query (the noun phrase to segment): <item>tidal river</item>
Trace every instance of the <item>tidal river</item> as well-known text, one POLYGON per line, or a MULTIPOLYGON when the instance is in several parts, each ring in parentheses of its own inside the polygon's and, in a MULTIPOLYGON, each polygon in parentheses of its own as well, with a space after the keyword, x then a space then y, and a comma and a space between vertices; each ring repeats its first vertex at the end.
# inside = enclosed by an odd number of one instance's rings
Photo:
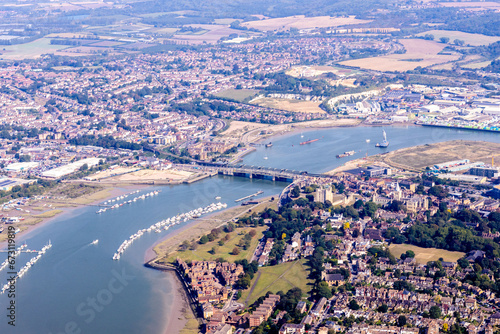
MULTIPOLYGON (((7 294, 0 295, 0 333, 38 334, 43 333, 164 333, 165 318, 169 313, 173 294, 171 280, 167 274, 143 267, 145 251, 159 239, 176 231, 183 223, 160 233, 146 233, 129 247, 118 261, 113 261, 112 257, 118 246, 133 233, 165 218, 216 202, 215 197, 220 196, 222 201, 233 207, 236 199, 263 190, 261 197, 279 193, 287 184, 283 183, 234 177, 214 177, 189 185, 156 187, 140 190, 144 193, 161 188, 160 194, 98 215, 95 207, 83 207, 62 215, 47 224, 15 240, 18 246, 26 242, 27 248, 40 250, 50 240, 53 246, 42 257, 16 284, 16 297, 10 300, 7 294), (7 308, 11 300, 15 301, 16 327, 8 325, 7 308), (91 244, 94 239, 100 240, 97 244, 91 244)), ((499 134, 420 127, 385 127, 390 145, 387 149, 374 148, 374 144, 382 139, 382 128, 358 127, 310 131, 271 139, 274 145, 266 150, 263 146, 243 160, 246 164, 322 172, 336 167, 350 159, 404 147, 453 139, 464 139, 500 142, 499 134), (358 153, 348 158, 336 159, 334 155, 354 149, 358 153), (316 138, 321 139, 309 145, 298 145, 303 141, 316 138)), ((34 254, 22 253, 16 260, 16 270, 20 269, 34 254)), ((5 284, 8 275, 6 269, 0 271, 1 285, 5 284)), ((0 262, 4 261, 5 253, 0 253, 0 262)))

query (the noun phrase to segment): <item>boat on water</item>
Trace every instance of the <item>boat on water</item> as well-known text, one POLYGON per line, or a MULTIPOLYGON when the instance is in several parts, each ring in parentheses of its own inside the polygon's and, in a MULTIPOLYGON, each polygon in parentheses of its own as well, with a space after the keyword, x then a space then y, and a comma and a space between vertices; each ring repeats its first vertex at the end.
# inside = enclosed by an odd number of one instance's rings
POLYGON ((267 160, 269 158, 266 156, 262 159, 267 160))
POLYGON ((389 142, 387 140, 387 136, 385 130, 383 130, 383 141, 376 144, 375 146, 378 147, 385 148, 389 146, 389 142))
POLYGON ((351 151, 347 151, 342 154, 340 154, 335 157, 340 158, 341 158, 353 155, 355 154, 355 151, 353 150, 351 151))
POLYGON ((314 139, 306 141, 300 143, 300 145, 304 145, 312 143, 317 141, 320 139, 314 139))
POLYGON ((273 146, 272 142, 270 142, 266 144, 265 147, 268 148, 273 146))
POLYGON ((92 244, 94 244, 94 245, 98 243, 99 240, 97 239, 93 241, 92 244))
POLYGON ((216 196, 215 198, 216 200, 220 200, 221 198, 221 196, 216 196))

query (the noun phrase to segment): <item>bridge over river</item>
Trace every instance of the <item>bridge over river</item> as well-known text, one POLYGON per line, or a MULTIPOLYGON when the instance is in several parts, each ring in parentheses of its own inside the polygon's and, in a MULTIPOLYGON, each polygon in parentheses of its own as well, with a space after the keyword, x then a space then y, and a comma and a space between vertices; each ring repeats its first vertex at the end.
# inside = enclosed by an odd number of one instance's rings
MULTIPOLYGON (((301 171, 268 167, 241 165, 243 164, 235 165, 225 164, 206 163, 202 164, 198 164, 203 170, 215 173, 216 172, 221 175, 225 175, 236 176, 259 179, 265 179, 274 181, 293 182, 298 179, 303 179, 306 175, 307 177, 328 178, 332 177, 324 174, 310 173, 306 171, 301 171)), ((193 169, 193 164, 189 166, 193 169)))

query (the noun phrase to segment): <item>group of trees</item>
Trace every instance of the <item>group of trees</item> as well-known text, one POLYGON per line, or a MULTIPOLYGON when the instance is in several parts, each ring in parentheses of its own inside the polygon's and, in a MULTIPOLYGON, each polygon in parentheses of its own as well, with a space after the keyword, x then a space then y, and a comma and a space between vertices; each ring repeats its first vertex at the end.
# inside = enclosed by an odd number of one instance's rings
POLYGON ((106 148, 111 148, 120 149, 118 148, 133 150, 139 150, 143 149, 143 145, 115 139, 111 135, 105 136, 100 135, 97 137, 93 135, 85 135, 73 138, 68 141, 70 145, 88 145, 101 147, 106 148))

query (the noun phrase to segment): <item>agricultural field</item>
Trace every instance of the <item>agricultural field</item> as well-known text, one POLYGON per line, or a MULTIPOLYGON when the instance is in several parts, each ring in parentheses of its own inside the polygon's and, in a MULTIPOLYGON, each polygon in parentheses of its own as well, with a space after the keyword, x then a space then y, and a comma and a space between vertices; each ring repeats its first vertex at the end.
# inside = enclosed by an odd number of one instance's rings
POLYGON ((404 39, 399 41, 405 48, 407 52, 403 54, 393 54, 370 58, 365 58, 345 61, 340 63, 342 65, 380 71, 397 72, 402 72, 415 69, 417 67, 426 67, 458 60, 459 56, 455 54, 445 55, 440 53, 447 44, 438 43, 433 41, 418 39, 404 39))
POLYGON ((280 264, 275 266, 261 267, 255 275, 251 282, 250 288, 242 292, 241 302, 247 305, 251 304, 261 296, 265 295, 269 291, 276 294, 279 290, 285 292, 295 287, 300 288, 304 294, 309 293, 313 286, 314 281, 307 278, 309 273, 305 265, 306 261, 305 258, 297 261, 280 264))
POLYGON ((478 1, 474 2, 473 1, 469 2, 439 2, 439 5, 445 7, 461 7, 465 9, 476 10, 496 10, 500 9, 500 3, 491 1, 486 2, 488 1, 482 2, 478 1))
MULTIPOLYGON (((229 37, 229 35, 234 34, 240 35, 245 34, 240 30, 231 29, 228 25, 212 24, 191 24, 190 27, 203 29, 204 31, 198 34, 185 34, 187 35, 175 34, 172 38, 172 40, 185 42, 189 44, 201 44, 205 43, 214 44, 219 40, 224 37, 229 37)), ((252 36, 256 33, 248 32, 246 33, 252 36)))
POLYGON ((308 101, 287 99, 269 98, 259 98, 252 101, 251 102, 260 106, 278 109, 284 110, 292 112, 307 113, 316 113, 320 114, 327 113, 319 107, 319 102, 308 101))
POLYGON ((484 45, 488 45, 495 42, 500 41, 500 37, 490 36, 479 34, 474 34, 457 31, 437 30, 432 30, 424 32, 415 35, 418 36, 424 36, 428 34, 432 34, 437 42, 441 37, 445 37, 449 38, 449 43, 453 44, 454 40, 457 39, 464 41, 465 45, 479 46, 484 45))
POLYGON ((238 101, 239 102, 243 102, 252 98, 258 94, 258 90, 248 89, 229 89, 213 94, 217 97, 226 98, 238 101))
POLYGON ((486 67, 490 65, 491 63, 491 61, 487 60, 489 61, 484 61, 472 63, 469 63, 461 66, 461 67, 471 69, 478 69, 486 67))
POLYGON ((397 150, 384 155, 384 161, 389 164, 394 163, 399 166, 422 170, 426 167, 439 163, 461 159, 468 159, 471 161, 481 161, 485 162, 490 161, 492 154, 497 154, 500 150, 500 144, 496 143, 487 143, 479 141, 466 141, 456 140, 452 141, 424 145, 397 150))
POLYGON ((280 18, 276 18, 253 21, 242 23, 242 26, 249 28, 253 28, 262 31, 288 30, 291 28, 303 29, 335 27, 347 25, 362 24, 371 22, 371 20, 363 20, 357 19, 353 16, 345 17, 332 17, 328 16, 306 17, 303 15, 299 15, 295 16, 292 16, 280 18))
POLYGON ((462 252, 454 252, 440 249, 432 248, 424 248, 412 245, 406 244, 393 244, 389 246, 390 252, 397 258, 398 258, 409 249, 415 253, 415 259, 417 263, 421 264, 425 264, 430 261, 436 261, 441 258, 447 262, 455 262, 466 254, 462 252))
POLYGON ((233 232, 227 233, 221 233, 218 239, 199 246, 194 250, 179 251, 172 255, 167 261, 172 262, 178 257, 186 261, 196 260, 201 261, 215 260, 219 258, 223 258, 226 261, 232 262, 244 259, 250 260, 257 245, 264 232, 267 228, 267 226, 236 228, 233 232), (240 253, 237 255, 233 255, 232 251, 240 242, 244 235, 253 229, 257 230, 257 234, 252 238, 250 246, 247 250, 239 247, 240 253), (230 239, 221 246, 217 243, 222 239, 229 233, 230 239), (214 246, 216 251, 212 253, 214 246))
POLYGON ((52 54, 59 50, 64 49, 69 47, 66 45, 50 45, 50 38, 42 38, 28 43, 22 44, 4 46, 0 46, 0 59, 7 60, 11 60, 32 59, 39 58, 43 54, 52 54))

